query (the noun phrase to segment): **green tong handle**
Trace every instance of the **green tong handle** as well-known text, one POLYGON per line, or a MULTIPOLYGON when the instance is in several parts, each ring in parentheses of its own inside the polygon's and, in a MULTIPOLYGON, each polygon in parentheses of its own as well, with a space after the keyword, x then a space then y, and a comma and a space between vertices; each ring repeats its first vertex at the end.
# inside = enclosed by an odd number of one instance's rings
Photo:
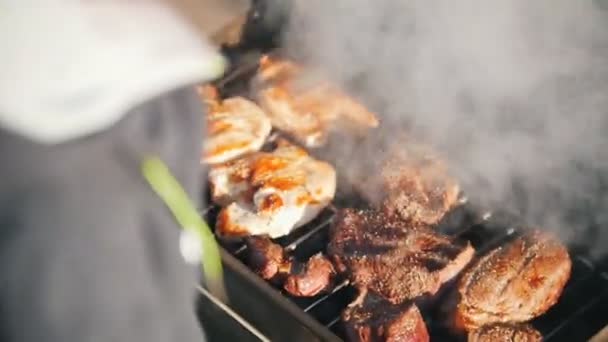
POLYGON ((186 193, 179 183, 171 173, 168 167, 158 158, 152 157, 144 160, 142 167, 142 171, 143 175, 156 193, 163 201, 172 213, 179 224, 186 232, 194 234, 200 239, 200 245, 202 249, 202 269, 206 286, 211 293, 223 302, 227 302, 227 297, 224 284, 222 262, 219 249, 218 244, 211 229, 199 214, 186 193))

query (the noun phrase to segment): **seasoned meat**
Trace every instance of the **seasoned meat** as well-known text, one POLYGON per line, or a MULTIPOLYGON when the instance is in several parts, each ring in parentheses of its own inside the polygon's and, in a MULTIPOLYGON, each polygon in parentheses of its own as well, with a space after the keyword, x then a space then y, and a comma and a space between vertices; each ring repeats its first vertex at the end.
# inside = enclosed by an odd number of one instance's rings
POLYGON ((274 243, 267 237, 250 237, 245 240, 248 248, 248 263, 252 270, 264 279, 269 280, 280 274, 289 273, 291 266, 291 260, 286 256, 282 247, 274 243))
POLYGON ((429 337, 428 332, 424 321, 417 307, 412 302, 406 302, 398 304, 393 304, 376 295, 364 292, 361 296, 344 311, 342 316, 348 341, 357 342, 377 342, 381 341, 392 342, 429 342, 429 337))
POLYGON ((457 203, 459 192, 459 184, 449 175, 446 165, 428 147, 409 143, 406 147, 390 153, 390 157, 385 161, 381 167, 379 187, 382 191, 383 196, 376 200, 386 213, 390 215, 396 215, 405 220, 432 225, 438 223, 445 214, 457 203))
POLYGON ((246 241, 248 249, 248 263, 252 270, 266 280, 271 280, 279 282, 284 281, 284 289, 289 293, 295 296, 302 297, 309 297, 314 296, 329 288, 332 283, 336 273, 332 264, 329 260, 320 253, 312 257, 305 263, 298 262, 289 257, 281 246, 272 242, 268 237, 248 237, 246 241))
POLYGON ((468 334, 468 342, 542 342, 542 335, 532 327, 526 324, 497 323, 497 324, 486 325, 468 334))
POLYGON ((242 97, 235 97, 223 100, 219 98, 215 89, 210 86, 205 86, 198 89, 207 106, 207 132, 203 146, 203 154, 201 161, 208 164, 215 164, 227 162, 245 154, 257 151, 261 148, 272 129, 270 118, 254 103, 242 97))
POLYGON ((571 272, 571 262, 567 250, 558 240, 548 233, 532 231, 503 246, 494 249, 475 263, 461 278, 455 296, 454 327, 459 330, 464 329, 469 331, 491 323, 506 322, 526 322, 547 311, 559 298, 571 272))
POLYGON ((375 115, 334 86, 324 81, 303 82, 305 76, 312 78, 310 69, 303 73, 302 68, 290 61, 272 58, 264 56, 260 62, 259 72, 254 81, 254 86, 259 88, 257 97, 261 105, 270 117, 274 127, 291 135, 302 144, 308 147, 315 147, 324 144, 329 133, 339 129, 359 130, 378 126, 378 121, 375 115))
POLYGON ((292 268, 292 273, 287 278, 284 285, 284 289, 289 293, 295 296, 309 297, 314 296, 329 288, 333 281, 335 274, 334 268, 331 262, 320 253, 310 258, 307 262, 302 271, 298 272, 294 272, 294 268, 292 268))
POLYGON ((258 152, 224 164, 212 166, 209 175, 212 199, 215 203, 225 206, 219 214, 216 227, 219 235, 223 237, 236 237, 252 235, 267 235, 272 238, 283 236, 311 221, 330 203, 334 196, 336 188, 336 171, 330 164, 313 158, 304 150, 284 140, 279 140, 277 148, 271 152, 258 152))
POLYGON ((355 286, 368 289, 382 296, 389 301, 396 304, 426 294, 435 294, 443 283, 447 282, 460 272, 469 262, 473 256, 474 250, 468 242, 458 241, 445 236, 426 226, 414 226, 402 220, 391 218, 380 212, 372 210, 357 211, 352 209, 344 209, 339 212, 330 231, 330 242, 328 246, 328 253, 340 272, 347 272, 355 286))

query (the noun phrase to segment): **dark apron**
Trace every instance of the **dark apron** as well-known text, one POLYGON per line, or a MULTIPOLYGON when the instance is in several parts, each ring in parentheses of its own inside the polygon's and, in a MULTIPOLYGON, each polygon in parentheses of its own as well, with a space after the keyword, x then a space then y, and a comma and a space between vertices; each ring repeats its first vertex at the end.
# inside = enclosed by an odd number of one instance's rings
POLYGON ((201 184, 199 159, 203 126, 202 106, 192 88, 174 91, 136 107, 120 122, 104 132, 64 144, 52 146, 40 145, 0 130, 0 341, 101 341, 204 341, 194 314, 193 302, 197 268, 185 264, 181 257, 178 244, 180 229, 168 210, 141 176, 140 167, 144 156, 155 155, 161 157, 192 198, 200 199, 201 184))

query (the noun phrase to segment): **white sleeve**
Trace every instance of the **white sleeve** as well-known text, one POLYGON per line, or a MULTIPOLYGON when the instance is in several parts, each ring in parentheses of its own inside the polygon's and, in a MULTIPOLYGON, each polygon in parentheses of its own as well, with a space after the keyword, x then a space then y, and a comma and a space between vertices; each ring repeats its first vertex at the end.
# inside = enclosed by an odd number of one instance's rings
POLYGON ((58 143, 106 129, 120 119, 128 109, 159 94, 177 87, 217 77, 224 71, 224 60, 209 43, 198 37, 182 19, 159 0, 104 0, 96 1, 70 0, 38 1, 22 0, 18 1, 3 1, 0 10, 0 126, 41 143, 58 143))

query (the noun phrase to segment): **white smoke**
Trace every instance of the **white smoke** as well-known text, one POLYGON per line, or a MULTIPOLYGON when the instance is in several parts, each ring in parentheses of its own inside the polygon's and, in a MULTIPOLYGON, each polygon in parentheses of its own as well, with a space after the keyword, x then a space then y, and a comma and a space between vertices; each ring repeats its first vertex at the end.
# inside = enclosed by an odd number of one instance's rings
POLYGON ((371 146, 343 144, 336 156, 339 164, 353 165, 353 160, 373 160, 387 143, 395 140, 395 133, 407 127, 417 135, 432 142, 447 156, 469 195, 485 203, 516 210, 532 223, 558 230, 562 237, 574 243, 585 243, 596 252, 604 249, 608 234, 588 228, 608 223, 608 189, 605 185, 608 171, 608 20, 605 13, 592 0, 501 0, 495 1, 473 0, 304 0, 296 2, 284 41, 288 52, 306 63, 318 68, 361 98, 382 116, 384 124, 371 146))

